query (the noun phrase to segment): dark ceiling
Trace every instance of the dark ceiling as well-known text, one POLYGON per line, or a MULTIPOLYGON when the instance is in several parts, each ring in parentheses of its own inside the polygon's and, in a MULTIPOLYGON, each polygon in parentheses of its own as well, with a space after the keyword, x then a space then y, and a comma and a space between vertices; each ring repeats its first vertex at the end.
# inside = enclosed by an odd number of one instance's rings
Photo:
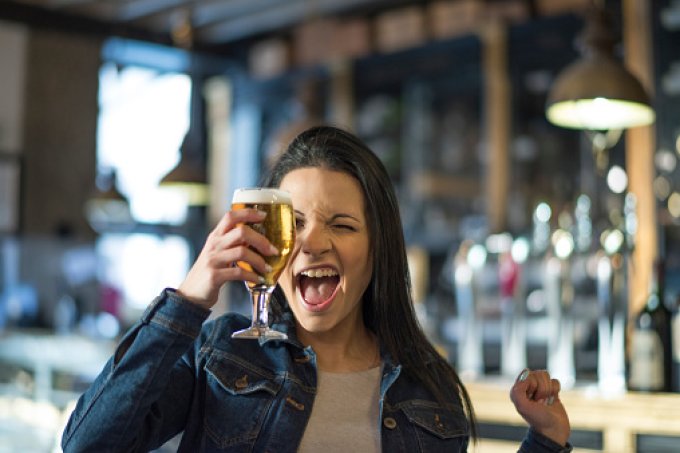
POLYGON ((77 32, 92 33, 108 36, 118 36, 167 44, 181 44, 182 35, 190 22, 192 33, 192 44, 195 49, 210 50, 220 50, 236 42, 280 32, 311 18, 338 15, 371 14, 384 9, 402 5, 424 2, 401 0, 0 0, 0 19, 23 22, 33 26, 65 29, 77 32))

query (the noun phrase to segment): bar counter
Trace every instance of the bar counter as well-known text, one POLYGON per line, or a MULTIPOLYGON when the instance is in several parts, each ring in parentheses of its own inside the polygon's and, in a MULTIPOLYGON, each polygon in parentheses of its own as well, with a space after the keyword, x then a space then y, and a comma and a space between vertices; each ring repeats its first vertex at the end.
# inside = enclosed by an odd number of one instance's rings
MULTIPOLYGON (((594 384, 579 386, 561 392, 561 398, 569 414, 572 430, 571 441, 577 452, 589 452, 600 451, 621 453, 646 452, 660 453, 680 450, 680 394, 626 392, 616 395, 603 395, 594 384)), ((482 436, 480 444, 473 451, 484 453, 516 451, 518 444, 516 439, 521 437, 526 429, 526 424, 516 412, 509 398, 509 393, 512 383, 506 379, 487 379, 465 383, 473 403, 482 436)))

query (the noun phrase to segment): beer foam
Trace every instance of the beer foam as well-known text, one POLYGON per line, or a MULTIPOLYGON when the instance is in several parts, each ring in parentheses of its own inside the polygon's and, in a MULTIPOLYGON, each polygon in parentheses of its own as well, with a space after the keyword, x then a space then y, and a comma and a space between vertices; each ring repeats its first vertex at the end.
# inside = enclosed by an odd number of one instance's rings
POLYGON ((248 188, 236 189, 233 196, 232 203, 241 203, 245 204, 252 203, 292 204, 292 199, 289 192, 273 188, 266 188, 248 188))

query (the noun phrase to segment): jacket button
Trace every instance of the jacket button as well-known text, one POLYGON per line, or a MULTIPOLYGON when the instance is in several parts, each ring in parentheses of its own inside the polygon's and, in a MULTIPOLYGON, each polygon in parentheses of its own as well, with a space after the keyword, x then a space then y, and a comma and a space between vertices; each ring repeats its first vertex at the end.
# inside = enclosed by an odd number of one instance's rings
POLYGON ((301 364, 308 363, 310 360, 311 359, 309 355, 304 355, 306 356, 297 357, 293 360, 297 363, 301 364))
POLYGON ((235 385, 236 389, 243 389, 247 387, 248 385, 248 377, 249 376, 245 375, 244 376, 240 378, 235 381, 235 385))
POLYGON ((289 396, 286 397, 286 402, 296 409, 300 411, 304 411, 305 407, 304 404, 298 402, 291 397, 289 396))
POLYGON ((383 422, 384 426, 389 429, 393 429, 396 428, 397 424, 396 420, 394 418, 390 417, 386 417, 383 422))
POLYGON ((435 424, 439 431, 443 431, 445 427, 444 428, 444 424, 441 421, 440 416, 437 414, 435 414, 435 424))

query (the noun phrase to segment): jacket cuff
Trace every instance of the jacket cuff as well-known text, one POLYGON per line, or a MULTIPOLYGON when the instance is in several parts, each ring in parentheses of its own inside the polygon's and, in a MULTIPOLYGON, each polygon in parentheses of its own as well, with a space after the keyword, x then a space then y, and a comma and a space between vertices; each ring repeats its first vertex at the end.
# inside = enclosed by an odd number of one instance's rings
POLYGON ((159 325, 181 334, 194 338, 199 334, 203 323, 210 314, 210 310, 198 306, 186 300, 176 293, 174 289, 170 288, 165 288, 146 309, 141 318, 141 323, 159 325))
POLYGON ((519 451, 522 453, 567 453, 571 452, 573 448, 571 444, 567 442, 566 446, 559 444, 531 428, 530 427, 523 441, 519 451))

